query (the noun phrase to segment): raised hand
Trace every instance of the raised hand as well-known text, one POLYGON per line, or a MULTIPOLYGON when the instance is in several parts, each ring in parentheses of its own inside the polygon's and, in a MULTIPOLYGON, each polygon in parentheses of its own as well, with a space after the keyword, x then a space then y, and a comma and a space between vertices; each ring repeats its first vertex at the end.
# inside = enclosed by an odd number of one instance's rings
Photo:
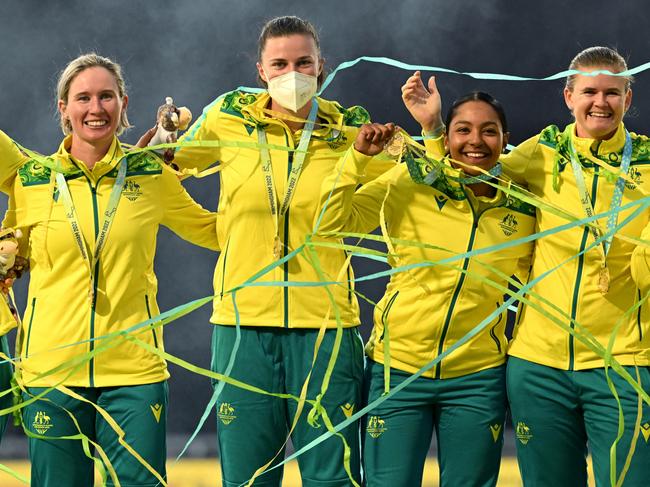
POLYGON ((378 154, 383 151, 385 145, 391 138, 394 134, 397 128, 393 123, 382 124, 376 123, 362 125, 354 143, 354 147, 357 151, 369 156, 373 156, 378 154))
POLYGON ((416 71, 411 77, 409 77, 401 89, 403 102, 415 120, 420 124, 424 131, 429 132, 433 132, 440 128, 443 124, 441 114, 441 98, 437 89, 434 76, 430 77, 428 83, 428 91, 422 80, 420 71, 416 71))

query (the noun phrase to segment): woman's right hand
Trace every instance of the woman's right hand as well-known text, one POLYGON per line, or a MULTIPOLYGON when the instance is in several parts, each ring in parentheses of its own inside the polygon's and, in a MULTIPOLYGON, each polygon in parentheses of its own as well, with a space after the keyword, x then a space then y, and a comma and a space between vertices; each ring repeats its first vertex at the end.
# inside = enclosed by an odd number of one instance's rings
POLYGON ((433 132, 442 127, 443 125, 441 114, 441 98, 437 89, 434 76, 430 77, 428 83, 428 91, 422 80, 420 71, 416 71, 405 83, 401 88, 403 101, 406 107, 413 117, 421 126, 425 132, 433 132))
POLYGON ((156 125, 149 129, 140 137, 138 141, 135 145, 134 147, 143 148, 147 147, 149 143, 152 139, 156 133, 158 127, 157 123, 156 125))
POLYGON ((362 125, 357 135, 354 145, 355 150, 363 154, 370 156, 376 155, 383 151, 385 145, 392 137, 396 131, 397 127, 392 123, 383 124, 375 123, 362 125))

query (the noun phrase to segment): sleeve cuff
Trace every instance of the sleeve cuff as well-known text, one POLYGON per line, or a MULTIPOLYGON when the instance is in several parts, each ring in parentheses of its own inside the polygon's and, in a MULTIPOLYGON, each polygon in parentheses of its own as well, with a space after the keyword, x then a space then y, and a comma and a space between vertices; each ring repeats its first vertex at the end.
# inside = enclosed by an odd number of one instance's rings
POLYGON ((436 128, 432 131, 428 131, 422 130, 422 136, 424 140, 433 139, 437 139, 441 137, 445 134, 446 126, 443 124, 436 128))

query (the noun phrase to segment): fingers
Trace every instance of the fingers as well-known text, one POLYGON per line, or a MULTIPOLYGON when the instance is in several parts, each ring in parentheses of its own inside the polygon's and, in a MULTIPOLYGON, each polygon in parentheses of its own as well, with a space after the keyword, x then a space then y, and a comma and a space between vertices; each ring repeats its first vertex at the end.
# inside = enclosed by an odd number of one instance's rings
POLYGON ((401 87, 402 95, 404 99, 414 96, 425 97, 429 94, 421 79, 421 75, 420 71, 416 71, 412 76, 408 78, 404 85, 401 87))
POLYGON ((381 152, 386 144, 398 128, 392 123, 385 124, 373 123, 371 124, 364 124, 359 131, 353 147, 358 151, 366 155, 372 156, 381 152))
POLYGON ((146 147, 154 136, 157 130, 157 125, 155 125, 155 126, 148 130, 143 134, 135 145, 135 147, 142 148, 146 147))
POLYGON ((393 134, 395 130, 395 126, 393 123, 385 124, 374 123, 370 124, 367 124, 363 126, 360 132, 365 140, 366 141, 372 144, 380 144, 386 142, 393 134))
POLYGON ((428 88, 430 93, 437 93, 438 91, 435 79, 435 76, 431 76, 428 81, 428 88))

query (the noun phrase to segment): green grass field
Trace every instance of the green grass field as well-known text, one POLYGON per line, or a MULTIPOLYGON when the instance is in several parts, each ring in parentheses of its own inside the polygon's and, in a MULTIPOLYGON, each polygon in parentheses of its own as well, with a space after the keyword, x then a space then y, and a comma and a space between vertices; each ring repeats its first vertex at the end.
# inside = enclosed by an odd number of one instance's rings
MULTIPOLYGON (((215 487, 220 485, 220 471, 217 458, 213 459, 184 459, 177 463, 170 460, 167 467, 168 471, 169 487, 215 487)), ((504 457, 499 478, 498 487, 518 487, 522 485, 515 457, 504 457)), ((434 458, 428 458, 425 470, 425 477, 422 485, 426 487, 433 487, 438 486, 438 474, 437 463, 434 458)), ((295 461, 288 464, 285 470, 283 487, 300 487, 301 483, 297 464, 295 461)), ((25 461, 10 461, 1 463, 6 467, 25 477, 29 477, 29 463, 25 461)), ((27 484, 14 478, 10 474, 0 471, 0 486, 5 487, 23 487, 27 484)), ((590 481, 590 486, 595 485, 590 481)))

